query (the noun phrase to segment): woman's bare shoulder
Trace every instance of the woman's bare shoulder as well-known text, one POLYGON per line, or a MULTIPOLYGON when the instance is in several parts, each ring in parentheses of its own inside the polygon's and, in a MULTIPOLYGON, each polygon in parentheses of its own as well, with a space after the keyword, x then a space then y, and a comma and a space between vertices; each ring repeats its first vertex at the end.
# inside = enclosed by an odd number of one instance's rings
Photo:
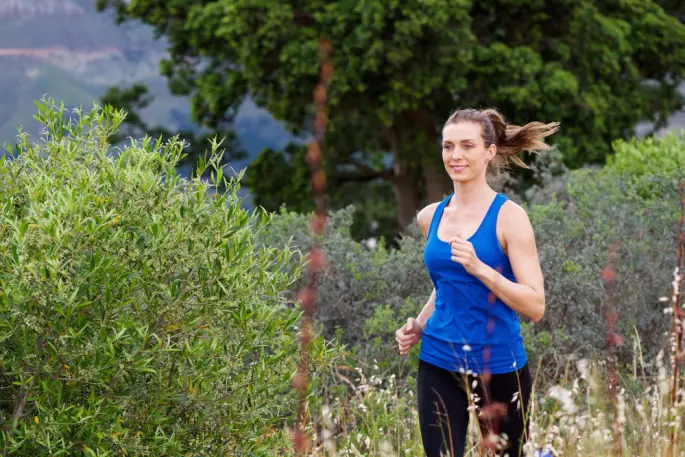
POLYGON ((524 208, 512 200, 507 200, 502 207, 500 220, 502 232, 505 236, 512 234, 516 237, 528 237, 534 234, 528 214, 524 208))
POLYGON ((440 203, 441 202, 436 202, 428 205, 421 210, 419 212, 417 216, 417 222, 424 236, 427 236, 429 228, 435 212, 440 203))

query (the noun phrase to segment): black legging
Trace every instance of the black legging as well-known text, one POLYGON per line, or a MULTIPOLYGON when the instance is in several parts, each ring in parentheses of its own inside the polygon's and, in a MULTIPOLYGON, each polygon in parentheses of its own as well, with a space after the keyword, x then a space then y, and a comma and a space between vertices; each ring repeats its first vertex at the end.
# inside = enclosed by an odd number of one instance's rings
POLYGON ((527 364, 517 371, 505 374, 491 375, 486 390, 483 381, 479 377, 449 371, 420 360, 418 376, 418 410, 420 427, 424 449, 427 457, 439 457, 447 455, 451 457, 463 457, 469 418, 467 407, 475 402, 467 400, 467 393, 474 396, 479 413, 487 405, 492 405, 480 415, 479 423, 482 436, 486 437, 492 432, 499 436, 508 438, 502 449, 498 451, 498 456, 519 457, 528 432, 527 422, 527 412, 531 389, 531 377, 527 364), (482 417, 499 408, 503 414, 497 419, 487 420, 482 417))

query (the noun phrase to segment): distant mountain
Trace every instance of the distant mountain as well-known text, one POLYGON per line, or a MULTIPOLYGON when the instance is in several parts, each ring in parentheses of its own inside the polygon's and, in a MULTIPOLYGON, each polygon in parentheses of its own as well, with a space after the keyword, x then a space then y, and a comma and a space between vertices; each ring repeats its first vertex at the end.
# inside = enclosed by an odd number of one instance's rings
MULTIPOLYGON (((164 54, 165 42, 154 40, 151 30, 147 26, 128 24, 117 26, 109 13, 96 13, 93 0, 0 0, 0 120, 0 144, 14 139, 19 124, 35 136, 37 126, 32 117, 35 112, 34 100, 38 100, 46 94, 70 107, 80 106, 89 107, 102 96, 108 87, 141 83, 148 86, 155 100, 143 113, 147 122, 152 125, 162 125, 175 131, 186 126, 190 118, 188 100, 168 94, 165 79, 159 75, 158 63, 164 54)), ((236 129, 250 158, 265 147, 281 148, 289 141, 289 134, 270 117, 269 113, 246 101, 238 116, 236 129)), ((234 165, 241 168, 248 163, 249 159, 234 165)))
POLYGON ((42 0, 34 0, 30 1, 22 0, 4 0, 0 7, 0 20, 5 18, 14 19, 28 18, 43 15, 52 15, 57 14, 78 16, 85 12, 78 1, 42 0))

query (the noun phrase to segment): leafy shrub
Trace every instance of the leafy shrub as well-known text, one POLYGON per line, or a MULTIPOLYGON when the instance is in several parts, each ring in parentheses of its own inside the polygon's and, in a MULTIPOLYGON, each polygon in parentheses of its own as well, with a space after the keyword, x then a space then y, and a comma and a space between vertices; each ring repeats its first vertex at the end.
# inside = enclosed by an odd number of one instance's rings
POLYGON ((685 137, 672 133, 661 138, 649 137, 638 140, 634 139, 629 141, 621 140, 616 141, 613 146, 614 154, 607 157, 607 168, 612 169, 621 173, 625 173, 635 178, 646 175, 677 176, 685 176, 685 137))
MULTIPOLYGON (((676 232, 679 195, 677 181, 668 177, 646 174, 640 177, 605 169, 601 170, 579 170, 569 174, 568 199, 529 207, 528 211, 535 228, 540 258, 546 283, 547 311, 542 323, 535 325, 533 334, 560 335, 551 345, 552 353, 567 356, 576 351, 580 354, 601 353, 607 346, 607 316, 610 298, 604 288, 600 273, 608 264, 610 246, 617 242, 616 291, 612 299, 618 316, 617 330, 628 342, 638 332, 650 359, 664 346, 664 333, 668 328, 669 319, 664 316, 659 298, 668 294, 675 265, 676 232), (647 182, 661 198, 643 198, 638 194, 647 182)), ((630 357, 630 343, 623 346, 624 361, 630 357)))
POLYGON ((659 198, 659 183, 665 178, 670 179, 685 178, 685 137, 672 133, 662 138, 650 137, 639 140, 634 139, 628 142, 623 140, 615 141, 614 146, 615 153, 607 158, 606 172, 619 173, 631 180, 635 186, 636 193, 643 198, 659 198))
MULTIPOLYGON (((320 279, 316 319, 327 339, 338 337, 341 341, 350 345, 360 360, 371 361, 376 358, 385 368, 403 363, 395 350, 394 331, 401 320, 417 312, 430 296, 432 285, 423 263, 423 237, 414 225, 412 234, 401 238, 396 249, 387 248, 382 241, 355 241, 349 232, 353 222, 353 208, 349 207, 342 210, 331 212, 326 231, 321 241, 327 257, 327 269, 320 279)), ((310 216, 283 211, 260 233, 262 242, 270 246, 289 244, 306 251, 312 242, 309 228, 310 216)))
MULTIPOLYGON (((286 244, 273 249, 256 244, 255 234, 269 219, 241 210, 235 182, 226 183, 227 192, 215 191, 223 179, 217 171, 220 154, 214 153, 199 168, 214 168, 212 185, 195 178, 188 181, 176 175, 175 168, 184 146, 176 141, 156 145, 145 139, 112 154, 106 141, 123 119, 123 113, 106 108, 78 114, 67 123, 65 110, 46 101, 40 104, 37 118, 45 125, 45 139, 32 144, 21 134, 12 160, 0 159, 0 393, 1 450, 16 456, 111 455, 191 456, 275 455, 272 430, 292 416, 294 398, 289 381, 298 357, 295 327, 299 312, 288 306, 283 291, 291 287, 301 268, 286 244)), ((317 338, 311 366, 325 366, 329 352, 317 338)))

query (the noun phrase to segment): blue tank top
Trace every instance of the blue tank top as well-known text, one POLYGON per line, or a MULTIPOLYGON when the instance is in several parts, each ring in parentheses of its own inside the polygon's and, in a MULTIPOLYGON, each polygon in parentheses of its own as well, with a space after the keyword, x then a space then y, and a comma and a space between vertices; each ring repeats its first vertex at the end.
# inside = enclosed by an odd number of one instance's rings
MULTIPOLYGON (((451 260, 451 248, 448 242, 438 238, 438 228, 444 210, 453 195, 449 195, 436 209, 429 231, 424 253, 424 261, 436 291, 435 307, 423 330, 420 359, 447 370, 480 374, 486 370, 493 375, 512 372, 524 366, 527 359, 520 331, 520 325, 516 313, 496 296, 477 278, 468 273, 463 266, 451 260)), ((469 238, 479 259, 509 279, 516 281, 508 258, 501 248, 496 232, 496 224, 499 211, 508 198, 498 193, 476 232, 469 238)))

